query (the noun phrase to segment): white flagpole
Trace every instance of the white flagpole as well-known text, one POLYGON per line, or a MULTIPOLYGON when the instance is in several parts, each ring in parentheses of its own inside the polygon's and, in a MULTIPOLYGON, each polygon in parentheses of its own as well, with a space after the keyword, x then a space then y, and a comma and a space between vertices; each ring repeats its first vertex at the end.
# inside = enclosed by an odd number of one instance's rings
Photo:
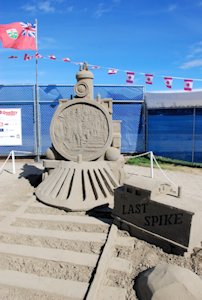
POLYGON ((38 51, 38 22, 36 18, 35 22, 36 26, 36 48, 35 63, 36 61, 35 67, 36 73, 36 77, 35 102, 35 124, 36 148, 36 152, 37 156, 36 159, 39 163, 40 159, 40 120, 39 103, 39 99, 38 82, 38 59, 37 55, 38 51))

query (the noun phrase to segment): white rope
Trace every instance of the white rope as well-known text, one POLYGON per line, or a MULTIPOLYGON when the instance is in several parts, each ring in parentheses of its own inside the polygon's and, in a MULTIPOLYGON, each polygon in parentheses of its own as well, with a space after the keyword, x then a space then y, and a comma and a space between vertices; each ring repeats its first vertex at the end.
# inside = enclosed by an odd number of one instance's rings
POLYGON ((178 187, 165 173, 160 166, 155 157, 152 151, 148 151, 150 152, 143 153, 135 156, 132 158, 135 158, 143 156, 150 154, 150 177, 152 178, 154 177, 153 166, 153 160, 154 160, 157 166, 165 178, 176 187, 178 187))
POLYGON ((153 152, 151 151, 144 153, 134 156, 133 158, 141 157, 149 154, 150 156, 150 177, 153 178, 154 177, 153 162, 153 152))
POLYGON ((147 155, 151 153, 152 152, 145 152, 147 153, 143 153, 135 156, 132 158, 135 158, 147 155))
POLYGON ((12 157, 12 174, 15 174, 16 173, 15 160, 15 153, 31 154, 32 154, 32 152, 24 151, 12 150, 9 154, 5 161, 0 169, 0 175, 3 172, 4 168, 10 157, 12 157))
POLYGON ((13 150, 13 152, 18 153, 30 154, 34 154, 32 152, 24 151, 13 150))
POLYGON ((0 169, 0 174, 1 174, 7 162, 11 156, 12 155, 12 151, 11 151, 6 159, 4 163, 0 169))
POLYGON ((156 159, 154 155, 153 154, 153 158, 157 166, 165 178, 171 183, 175 186, 178 187, 165 173, 164 171, 163 173, 163 171, 156 159))

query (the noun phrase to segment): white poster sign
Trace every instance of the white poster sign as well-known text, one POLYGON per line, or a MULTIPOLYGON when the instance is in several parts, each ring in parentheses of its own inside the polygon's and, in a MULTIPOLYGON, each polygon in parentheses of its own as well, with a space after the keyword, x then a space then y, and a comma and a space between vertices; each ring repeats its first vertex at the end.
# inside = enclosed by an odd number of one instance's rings
POLYGON ((7 146, 22 145, 22 130, 21 113, 21 109, 11 108, 0 108, 0 146, 7 146))

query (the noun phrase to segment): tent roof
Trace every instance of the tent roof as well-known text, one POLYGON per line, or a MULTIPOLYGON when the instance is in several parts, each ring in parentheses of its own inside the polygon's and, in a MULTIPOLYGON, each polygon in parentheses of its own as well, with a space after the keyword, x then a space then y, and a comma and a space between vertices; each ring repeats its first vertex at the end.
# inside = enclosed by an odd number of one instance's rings
POLYGON ((202 90, 194 90, 190 92, 181 91, 155 92, 149 92, 145 93, 145 98, 147 106, 149 109, 156 108, 187 108, 198 107, 202 107, 202 90))

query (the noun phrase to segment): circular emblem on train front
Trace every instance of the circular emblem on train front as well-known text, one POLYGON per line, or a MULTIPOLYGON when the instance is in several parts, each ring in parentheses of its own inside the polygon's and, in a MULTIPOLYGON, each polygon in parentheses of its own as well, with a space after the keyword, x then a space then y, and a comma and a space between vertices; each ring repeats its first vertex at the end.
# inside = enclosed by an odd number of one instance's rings
POLYGON ((82 100, 71 100, 66 103, 59 105, 52 120, 50 130, 52 142, 56 150, 64 157, 69 160, 77 161, 79 155, 82 155, 82 160, 87 161, 95 160, 96 159, 103 155, 111 144, 112 140, 112 121, 107 111, 99 104, 92 101, 85 102, 82 100))
POLYGON ((75 92, 78 97, 83 97, 87 96, 88 92, 89 94, 89 90, 88 86, 85 81, 79 81, 74 87, 75 92))

